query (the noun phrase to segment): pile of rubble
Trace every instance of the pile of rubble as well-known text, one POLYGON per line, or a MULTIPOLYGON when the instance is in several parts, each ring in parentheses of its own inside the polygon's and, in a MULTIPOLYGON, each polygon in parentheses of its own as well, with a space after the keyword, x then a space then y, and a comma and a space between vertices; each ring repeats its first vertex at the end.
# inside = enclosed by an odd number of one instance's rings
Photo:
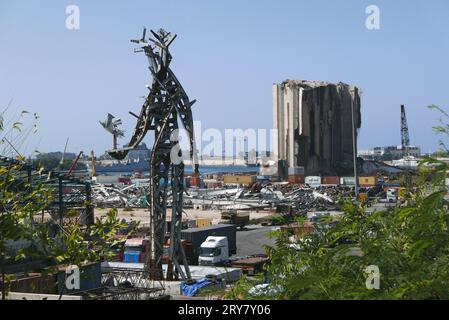
MULTIPOLYGON (((351 194, 351 188, 345 187, 324 187, 312 188, 306 185, 294 185, 285 183, 272 184, 268 183, 263 185, 259 184, 254 185, 250 188, 236 188, 204 189, 192 188, 187 190, 184 199, 184 203, 185 207, 192 207, 202 209, 235 210, 255 210, 267 208, 285 207, 289 207, 298 212, 303 212, 313 210, 333 210, 337 209, 338 200, 351 194)), ((149 191, 147 187, 132 185, 124 186, 95 184, 93 187, 93 197, 94 205, 98 207, 148 207, 148 203, 146 197, 149 191)), ((170 192, 168 195, 168 203, 170 203, 170 192)))
POLYGON ((342 196, 348 195, 351 190, 347 188, 330 187, 313 189, 307 186, 303 186, 287 184, 278 184, 274 185, 269 184, 255 187, 254 186, 250 189, 237 188, 231 189, 218 189, 210 190, 206 189, 193 191, 185 198, 187 202, 195 207, 226 210, 233 209, 238 210, 271 208, 287 206, 292 208, 297 211, 318 210, 332 210, 337 209, 338 199, 342 196))
POLYGON ((145 188, 134 185, 120 186, 122 185, 111 185, 95 184, 92 185, 93 199, 94 206, 99 207, 112 208, 123 208, 142 207, 146 207, 148 203, 145 196, 147 193, 147 189, 145 188))

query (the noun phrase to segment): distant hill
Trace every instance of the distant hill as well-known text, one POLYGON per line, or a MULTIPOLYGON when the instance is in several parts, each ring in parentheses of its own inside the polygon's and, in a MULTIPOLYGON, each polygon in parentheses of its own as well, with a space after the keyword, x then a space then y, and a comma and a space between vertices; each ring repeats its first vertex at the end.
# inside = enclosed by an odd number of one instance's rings
MULTIPOLYGON (((58 170, 56 169, 64 170, 68 170, 77 156, 77 154, 73 153, 65 153, 63 162, 60 167, 60 162, 62 158, 63 154, 62 152, 51 152, 47 153, 42 153, 37 155, 35 159, 33 159, 33 164, 36 168, 41 166, 45 169, 49 171, 58 170)), ((86 169, 86 165, 79 162, 75 169, 78 170, 82 170, 86 169)))

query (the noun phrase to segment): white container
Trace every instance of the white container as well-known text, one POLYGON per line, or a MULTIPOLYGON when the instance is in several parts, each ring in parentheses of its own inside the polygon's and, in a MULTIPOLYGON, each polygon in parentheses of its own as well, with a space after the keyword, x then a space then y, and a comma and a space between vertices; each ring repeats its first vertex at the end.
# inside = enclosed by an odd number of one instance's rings
POLYGON ((321 177, 319 176, 308 176, 306 177, 305 178, 305 184, 307 184, 311 186, 317 186, 321 185, 321 177))
POLYGON ((96 181, 94 182, 101 184, 118 184, 119 182, 119 177, 117 176, 111 176, 102 175, 94 177, 96 181))
POLYGON ((355 186, 355 178, 353 177, 341 177, 340 180, 340 184, 346 186, 355 186))
POLYGON ((304 167, 291 167, 289 168, 288 169, 288 175, 304 175, 304 167))

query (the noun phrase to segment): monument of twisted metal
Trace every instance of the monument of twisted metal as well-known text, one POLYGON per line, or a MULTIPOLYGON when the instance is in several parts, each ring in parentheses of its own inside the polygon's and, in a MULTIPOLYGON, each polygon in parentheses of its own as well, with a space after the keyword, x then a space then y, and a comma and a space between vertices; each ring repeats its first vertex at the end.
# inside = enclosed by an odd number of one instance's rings
POLYGON ((165 280, 162 265, 167 209, 168 188, 171 187, 172 197, 171 223, 169 232, 170 236, 168 255, 169 260, 166 280, 172 280, 180 276, 183 281, 190 280, 191 276, 184 250, 181 244, 181 227, 183 207, 184 179, 184 164, 182 160, 182 154, 179 144, 179 127, 178 118, 189 137, 190 154, 195 174, 198 175, 198 161, 194 137, 193 119, 191 108, 195 101, 190 101, 184 89, 170 68, 172 57, 168 49, 177 36, 162 29, 156 32, 150 30, 153 37, 146 39, 146 28, 140 40, 130 40, 141 47, 134 52, 144 52, 149 62, 149 69, 153 77, 153 81, 139 115, 130 112, 137 120, 133 135, 129 143, 122 149, 117 148, 117 135, 122 135, 122 131, 118 129, 121 120, 113 121, 109 115, 109 122, 102 124, 114 137, 113 149, 107 152, 114 158, 120 160, 124 159, 129 151, 137 147, 149 131, 154 131, 154 142, 150 157, 150 192, 147 196, 150 207, 150 214, 151 222, 150 233, 151 241, 150 250, 145 263, 145 269, 148 273, 149 279, 159 281, 165 280))

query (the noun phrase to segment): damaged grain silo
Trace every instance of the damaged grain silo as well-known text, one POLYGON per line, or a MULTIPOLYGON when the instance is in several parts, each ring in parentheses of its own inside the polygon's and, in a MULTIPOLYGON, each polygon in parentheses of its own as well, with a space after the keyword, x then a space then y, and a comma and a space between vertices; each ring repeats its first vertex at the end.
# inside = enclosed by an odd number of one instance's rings
POLYGON ((278 143, 274 150, 278 156, 279 164, 279 175, 282 179, 291 178, 295 179, 302 176, 335 175, 339 176, 352 173, 353 167, 353 126, 355 132, 354 137, 357 142, 357 129, 361 128, 360 98, 358 88, 341 82, 336 84, 322 81, 287 80, 282 83, 273 85, 273 128, 278 130, 278 143), (354 127, 352 120, 352 110, 354 117, 354 127))

